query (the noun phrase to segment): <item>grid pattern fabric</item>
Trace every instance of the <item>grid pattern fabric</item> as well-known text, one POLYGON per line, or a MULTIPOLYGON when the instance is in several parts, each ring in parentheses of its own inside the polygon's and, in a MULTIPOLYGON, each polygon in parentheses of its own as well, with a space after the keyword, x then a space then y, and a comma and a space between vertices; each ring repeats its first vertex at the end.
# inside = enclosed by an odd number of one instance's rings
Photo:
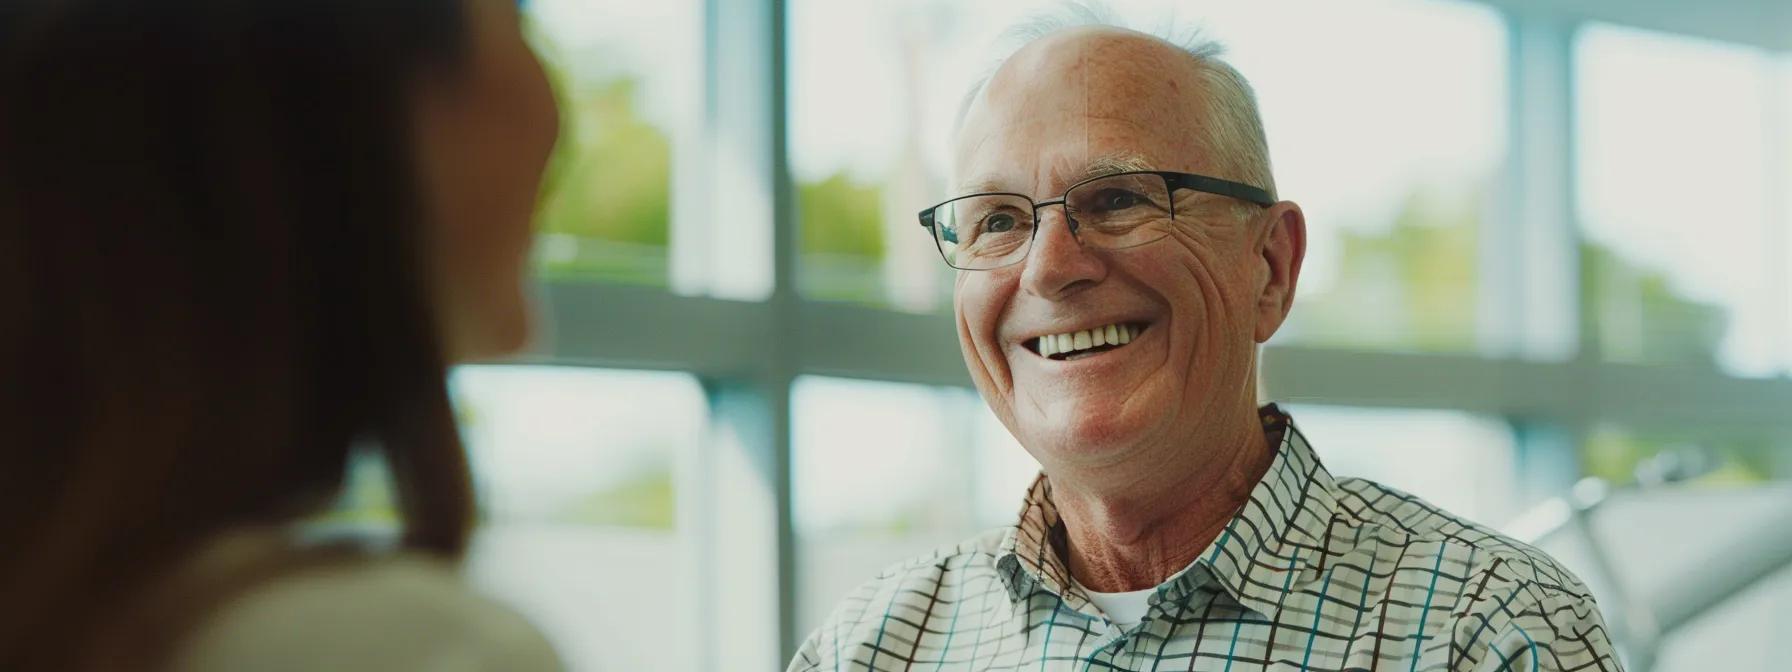
POLYGON ((1542 552, 1445 512, 1411 495, 1361 479, 1334 479, 1287 415, 1272 404, 1261 415, 1278 456, 1231 522, 1195 562, 1157 588, 1143 622, 1125 630, 1110 621, 1072 578, 1061 553, 1065 535, 1044 474, 1034 483, 1016 525, 892 567, 854 591, 802 645, 788 670, 1180 670, 1621 671, 1596 602, 1579 580, 1542 552))

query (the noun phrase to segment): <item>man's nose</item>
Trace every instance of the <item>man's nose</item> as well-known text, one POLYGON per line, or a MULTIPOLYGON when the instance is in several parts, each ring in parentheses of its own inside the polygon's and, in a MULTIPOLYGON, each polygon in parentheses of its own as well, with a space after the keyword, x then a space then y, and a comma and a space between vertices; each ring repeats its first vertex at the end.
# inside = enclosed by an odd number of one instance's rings
POLYGON ((1058 207, 1046 207, 1041 209, 1038 223, 1022 276, 1022 285, 1026 291, 1047 299, 1060 299, 1100 282, 1106 275, 1106 264, 1097 251, 1084 245, 1076 233, 1077 225, 1067 209, 1058 203, 1058 207))

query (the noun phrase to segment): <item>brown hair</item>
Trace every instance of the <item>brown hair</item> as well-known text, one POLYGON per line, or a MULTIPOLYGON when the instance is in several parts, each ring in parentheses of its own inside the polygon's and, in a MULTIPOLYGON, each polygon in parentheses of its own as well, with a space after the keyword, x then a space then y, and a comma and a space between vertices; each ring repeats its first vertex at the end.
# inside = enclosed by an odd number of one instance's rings
POLYGON ((119 602, 139 592, 225 530, 298 520, 327 508, 340 489, 351 444, 383 450, 395 482, 407 546, 450 559, 463 551, 472 514, 469 478, 445 389, 445 362, 430 303, 409 132, 411 86, 425 71, 457 68, 465 50, 464 7, 454 0, 8 0, 0 11, 0 562, 0 669, 60 669, 73 663, 119 602))

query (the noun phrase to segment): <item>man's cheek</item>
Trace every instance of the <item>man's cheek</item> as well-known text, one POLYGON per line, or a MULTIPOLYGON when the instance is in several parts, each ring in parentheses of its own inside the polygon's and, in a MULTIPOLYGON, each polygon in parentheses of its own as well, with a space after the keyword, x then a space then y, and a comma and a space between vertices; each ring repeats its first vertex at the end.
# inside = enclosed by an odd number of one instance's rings
POLYGON ((985 341, 985 347, 981 349, 982 360, 981 364, 989 379, 991 386, 995 391, 1006 394, 1012 391, 1015 385, 1013 378, 1013 372, 1004 352, 992 337, 985 341))

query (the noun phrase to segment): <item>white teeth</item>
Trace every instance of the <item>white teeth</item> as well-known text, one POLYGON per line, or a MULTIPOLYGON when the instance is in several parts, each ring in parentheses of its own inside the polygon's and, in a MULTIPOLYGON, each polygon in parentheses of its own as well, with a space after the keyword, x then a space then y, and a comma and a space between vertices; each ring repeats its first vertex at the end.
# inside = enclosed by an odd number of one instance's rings
POLYGON ((1129 344, 1136 334, 1133 327, 1123 324, 1112 324, 1087 330, 1042 336, 1037 340, 1037 349, 1040 355, 1045 357, 1076 352, 1102 346, 1117 346, 1129 344))

